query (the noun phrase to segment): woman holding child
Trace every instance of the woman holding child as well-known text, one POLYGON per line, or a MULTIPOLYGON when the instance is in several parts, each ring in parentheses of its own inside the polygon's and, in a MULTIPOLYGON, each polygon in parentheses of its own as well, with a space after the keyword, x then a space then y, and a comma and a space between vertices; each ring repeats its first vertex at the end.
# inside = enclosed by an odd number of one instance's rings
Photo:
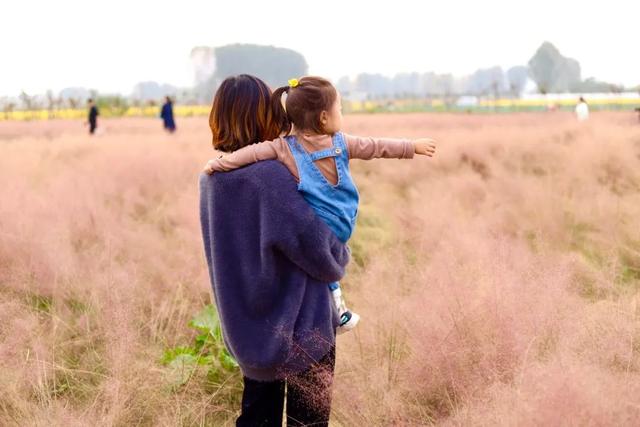
POLYGON ((349 169, 350 159, 411 158, 416 154, 433 156, 435 143, 427 138, 417 140, 355 137, 341 133, 342 119, 340 97, 329 81, 316 77, 294 79, 273 93, 262 81, 252 76, 241 75, 225 79, 216 93, 210 117, 214 148, 230 154, 209 162, 200 180, 201 198, 200 212, 205 249, 215 299, 228 349, 238 362, 244 377, 242 409, 237 425, 281 425, 286 383, 287 425, 328 425, 335 354, 335 333, 351 330, 358 322, 359 316, 347 309, 338 281, 342 277, 350 255, 346 244, 355 226, 359 197, 349 169), (280 98, 286 93, 286 105, 280 98))

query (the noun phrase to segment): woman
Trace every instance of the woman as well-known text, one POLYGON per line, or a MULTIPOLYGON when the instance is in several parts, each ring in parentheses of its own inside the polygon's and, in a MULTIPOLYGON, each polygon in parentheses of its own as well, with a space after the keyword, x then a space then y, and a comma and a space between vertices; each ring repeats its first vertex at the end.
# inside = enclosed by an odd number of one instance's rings
POLYGON ((173 106, 171 98, 168 96, 165 97, 165 102, 162 107, 160 116, 162 119, 164 128, 167 132, 172 133, 176 130, 176 128, 173 111, 173 106))
MULTIPOLYGON (((326 284, 339 280, 349 259, 348 250, 316 215, 298 192, 295 180, 284 166, 276 161, 265 161, 232 172, 210 175, 202 174, 200 180, 200 213, 205 250, 215 299, 227 348, 239 363, 244 381, 242 412, 237 421, 238 426, 281 426, 286 382, 287 390, 287 425, 328 425, 335 354, 335 332, 339 319, 326 284)), ((252 76, 241 75, 225 79, 216 93, 210 117, 214 149, 229 152, 279 135, 270 107, 271 91, 264 82, 252 76)))

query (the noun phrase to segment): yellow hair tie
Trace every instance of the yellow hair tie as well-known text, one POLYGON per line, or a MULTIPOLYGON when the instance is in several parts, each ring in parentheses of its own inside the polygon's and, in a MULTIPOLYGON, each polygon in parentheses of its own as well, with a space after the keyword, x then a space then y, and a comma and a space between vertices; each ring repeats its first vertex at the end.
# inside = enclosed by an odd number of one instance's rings
POLYGON ((289 87, 294 88, 298 86, 299 85, 299 81, 298 80, 294 78, 295 79, 289 79, 288 82, 289 87))

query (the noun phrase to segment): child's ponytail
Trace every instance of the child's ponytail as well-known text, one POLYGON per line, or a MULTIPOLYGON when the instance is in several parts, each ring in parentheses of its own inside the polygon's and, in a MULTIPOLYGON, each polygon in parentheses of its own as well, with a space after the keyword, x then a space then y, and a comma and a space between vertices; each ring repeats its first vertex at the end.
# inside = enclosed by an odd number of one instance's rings
POLYGON ((291 132, 292 124, 282 101, 282 95, 285 93, 289 93, 290 86, 284 86, 280 87, 273 92, 271 99, 271 106, 273 117, 273 121, 277 126, 279 130, 281 135, 287 135, 291 132))

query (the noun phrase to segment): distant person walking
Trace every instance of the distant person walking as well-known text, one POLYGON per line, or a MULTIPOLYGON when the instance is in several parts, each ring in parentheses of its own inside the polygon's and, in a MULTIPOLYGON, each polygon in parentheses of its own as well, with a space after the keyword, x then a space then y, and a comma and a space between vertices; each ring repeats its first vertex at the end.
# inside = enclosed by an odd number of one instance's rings
POLYGON ((170 97, 166 95, 165 102, 162 107, 160 117, 162 118, 165 130, 172 133, 176 130, 176 127, 174 118, 172 101, 170 97))
POLYGON ((99 114, 99 111, 93 99, 90 98, 88 101, 89 110, 87 123, 89 126, 89 130, 90 134, 94 134, 97 128, 97 118, 99 114))
POLYGON ((577 105, 575 109, 575 111, 578 121, 586 121, 589 117, 589 110, 588 105, 583 97, 580 97, 577 105))

